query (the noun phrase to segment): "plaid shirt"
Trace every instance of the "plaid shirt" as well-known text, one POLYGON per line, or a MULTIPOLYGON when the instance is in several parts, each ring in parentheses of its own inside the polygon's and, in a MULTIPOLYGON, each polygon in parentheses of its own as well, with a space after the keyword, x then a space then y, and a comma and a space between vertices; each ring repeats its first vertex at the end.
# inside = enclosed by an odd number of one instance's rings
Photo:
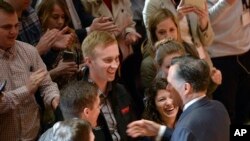
POLYGON ((32 45, 36 45, 39 41, 41 37, 42 33, 41 29, 41 25, 37 14, 33 8, 29 7, 27 10, 22 13, 22 17, 19 20, 20 23, 19 34, 17 38, 17 40, 19 40, 28 43, 32 45))
MULTIPOLYGON (((30 45, 19 41, 17 41, 13 47, 6 51, 0 49, 0 62, 1 66, 0 73, 0 80, 7 80, 7 84, 3 93, 0 97, 0 140, 7 141, 28 141, 35 140, 38 134, 40 127, 40 120, 39 107, 35 99, 34 94, 30 94, 25 86, 28 79, 32 72, 32 71, 36 71, 40 68, 46 68, 39 55, 36 49, 30 45)), ((54 97, 59 96, 59 91, 55 83, 52 82, 49 73, 42 82, 39 87, 40 92, 43 98, 43 100, 46 106, 51 106, 51 102, 54 97)))

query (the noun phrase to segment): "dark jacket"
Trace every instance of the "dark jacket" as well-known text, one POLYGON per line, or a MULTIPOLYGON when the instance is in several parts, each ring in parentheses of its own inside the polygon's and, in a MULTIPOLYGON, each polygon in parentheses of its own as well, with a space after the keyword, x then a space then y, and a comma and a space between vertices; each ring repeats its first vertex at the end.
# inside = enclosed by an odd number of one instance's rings
MULTIPOLYGON (((126 133, 127 126, 130 122, 134 121, 136 118, 135 119, 134 109, 132 105, 132 100, 129 94, 124 87, 124 86, 113 81, 110 84, 112 87, 108 93, 107 96, 108 99, 111 104, 111 107, 113 111, 117 123, 118 133, 119 133, 121 137, 121 141, 127 141, 138 140, 129 138, 126 133)), ((95 137, 95 141, 112 141, 112 138, 106 121, 104 116, 102 112, 101 112, 98 118, 97 125, 98 129, 94 130, 95 137)), ((88 81, 89 70, 86 66, 83 70, 83 79, 84 81, 88 81)))
MULTIPOLYGON (((180 117, 177 123, 171 138, 171 141, 229 141, 229 131, 230 121, 229 116, 224 106, 219 102, 214 100, 210 100, 206 97, 194 103, 183 112, 180 117)), ((170 137, 171 135, 167 129, 164 135, 170 137)))
POLYGON ((87 35, 86 27, 89 27, 91 24, 94 18, 90 13, 87 13, 85 9, 80 0, 73 0, 73 3, 77 13, 80 19, 82 25, 82 29, 80 29, 76 30, 76 33, 80 42, 81 43, 87 35))

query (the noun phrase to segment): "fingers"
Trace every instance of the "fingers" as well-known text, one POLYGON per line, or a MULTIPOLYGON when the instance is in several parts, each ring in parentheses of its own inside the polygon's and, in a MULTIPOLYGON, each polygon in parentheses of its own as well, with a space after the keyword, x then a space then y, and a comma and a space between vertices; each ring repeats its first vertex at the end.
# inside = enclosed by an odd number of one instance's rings
POLYGON ((40 54, 44 54, 45 53, 51 48, 52 44, 54 44, 55 39, 56 35, 58 32, 58 30, 47 30, 43 36, 41 38, 36 46, 40 54))
POLYGON ((202 30, 206 29, 206 28, 208 24, 209 19, 208 14, 208 10, 198 9, 200 8, 195 8, 194 10, 194 14, 195 12, 199 18, 199 20, 200 26, 202 30))
POLYGON ((134 138, 137 137, 141 136, 145 136, 145 132, 143 126, 144 128, 143 121, 144 120, 137 120, 139 121, 135 121, 131 123, 126 127, 128 127, 127 131, 126 131, 128 135, 134 138))
POLYGON ((60 32, 63 34, 66 34, 70 32, 70 28, 68 26, 64 27, 60 32))
POLYGON ((194 12, 192 11, 196 8, 194 6, 190 6, 184 5, 186 6, 177 7, 177 12, 183 15, 185 15, 191 12, 194 12))
POLYGON ((221 71, 215 68, 212 68, 211 75, 211 79, 212 77, 213 82, 219 85, 222 83, 222 76, 221 71))
POLYGON ((139 39, 137 38, 141 38, 141 35, 139 33, 135 32, 131 32, 127 34, 125 38, 127 43, 130 44, 136 43, 135 42, 139 39))
POLYGON ((37 72, 32 73, 30 77, 32 82, 34 82, 31 84, 38 85, 36 86, 40 85, 40 84, 44 79, 48 73, 45 69, 40 69, 36 71, 37 72))
POLYGON ((75 74, 78 70, 78 67, 76 63, 74 62, 64 62, 60 61, 56 68, 59 74, 64 75, 71 75, 75 74))
POLYGON ((107 21, 107 22, 100 23, 96 23, 96 30, 106 31, 113 30, 118 30, 119 29, 117 25, 116 25, 112 22, 111 21, 107 21))
POLYGON ((142 36, 137 32, 132 32, 136 37, 141 38, 142 36))
POLYGON ((201 9, 197 8, 194 8, 193 12, 195 12, 198 16, 202 18, 203 17, 207 17, 208 13, 208 11, 206 10, 201 9))
POLYGON ((132 128, 138 126, 142 126, 143 124, 143 120, 139 120, 129 123, 127 127, 130 128, 132 128))
POLYGON ((43 81, 48 74, 47 70, 43 69, 40 69, 36 71, 31 74, 26 84, 26 86, 28 90, 30 93, 30 94, 34 94, 37 90, 42 81, 43 81))
POLYGON ((103 22, 107 22, 108 21, 112 22, 113 21, 111 17, 101 17, 100 21, 103 22))
POLYGON ((64 32, 59 32, 56 36, 56 42, 55 40, 54 45, 53 47, 57 49, 63 49, 72 47, 72 46, 74 42, 74 35, 73 33, 67 34, 61 34, 64 32))
POLYGON ((130 128, 126 131, 128 135, 134 138, 141 136, 145 136, 144 130, 143 129, 138 127, 133 127, 135 128, 130 128))

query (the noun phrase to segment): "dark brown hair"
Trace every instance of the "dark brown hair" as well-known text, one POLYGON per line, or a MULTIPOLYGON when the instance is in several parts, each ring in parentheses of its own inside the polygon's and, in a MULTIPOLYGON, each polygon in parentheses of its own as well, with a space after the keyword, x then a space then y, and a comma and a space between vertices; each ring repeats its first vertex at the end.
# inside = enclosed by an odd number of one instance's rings
POLYGON ((0 2, 0 10, 2 10, 7 13, 10 14, 14 14, 15 13, 15 9, 8 3, 2 0, 0 2))
POLYGON ((155 100, 158 92, 159 90, 166 89, 168 83, 166 79, 162 78, 158 78, 153 81, 151 86, 146 90, 145 95, 144 101, 145 103, 145 107, 143 115, 143 118, 154 121, 160 124, 164 123, 163 122, 159 113, 156 108, 155 100))
POLYGON ((63 0, 43 0, 41 4, 39 5, 38 10, 38 16, 40 20, 42 26, 42 30, 45 31, 46 31, 48 26, 47 23, 48 25, 48 20, 52 12, 55 5, 58 5, 63 11, 65 15, 65 23, 64 27, 65 26, 69 24, 71 20, 69 12, 67 6, 66 2, 63 0))

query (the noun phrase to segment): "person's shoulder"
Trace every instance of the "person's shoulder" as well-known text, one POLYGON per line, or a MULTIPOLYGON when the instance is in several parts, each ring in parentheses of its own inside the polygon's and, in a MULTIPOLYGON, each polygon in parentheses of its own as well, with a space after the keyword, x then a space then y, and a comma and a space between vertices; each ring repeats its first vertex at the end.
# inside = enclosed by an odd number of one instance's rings
POLYGON ((119 97, 123 97, 125 100, 129 95, 129 93, 123 84, 116 82, 112 82, 112 89, 113 93, 114 93, 119 97))
POLYGON ((220 101, 216 100, 210 100, 211 104, 217 107, 219 107, 223 109, 225 109, 225 107, 220 101))
POLYGON ((24 50, 30 50, 35 51, 36 49, 36 48, 28 43, 16 40, 16 46, 18 46, 24 48, 24 50))
POLYGON ((22 18, 27 17, 29 17, 31 15, 36 14, 36 13, 35 9, 30 6, 31 7, 29 7, 25 10, 23 11, 22 18))
POLYGON ((33 46, 27 43, 21 41, 17 41, 17 39, 15 45, 18 51, 20 52, 24 52, 29 54, 32 55, 38 54, 38 53, 37 49, 33 46))
POLYGON ((145 57, 142 61, 142 65, 149 65, 154 64, 154 58, 153 57, 149 55, 150 56, 145 57))
POLYGON ((53 128, 49 128, 48 130, 41 135, 38 141, 51 141, 52 140, 53 128))

